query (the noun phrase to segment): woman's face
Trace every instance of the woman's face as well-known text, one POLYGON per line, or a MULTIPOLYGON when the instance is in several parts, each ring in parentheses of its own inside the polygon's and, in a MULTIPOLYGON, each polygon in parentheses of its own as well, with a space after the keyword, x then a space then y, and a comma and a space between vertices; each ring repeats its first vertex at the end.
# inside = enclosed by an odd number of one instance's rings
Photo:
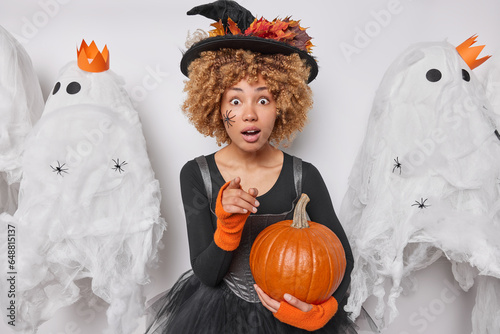
POLYGON ((276 118, 276 103, 263 78, 260 75, 258 82, 249 83, 246 78, 226 90, 223 95, 221 106, 221 117, 224 123, 225 128, 231 140, 231 144, 235 145, 245 151, 257 151, 266 145, 273 130, 276 118))

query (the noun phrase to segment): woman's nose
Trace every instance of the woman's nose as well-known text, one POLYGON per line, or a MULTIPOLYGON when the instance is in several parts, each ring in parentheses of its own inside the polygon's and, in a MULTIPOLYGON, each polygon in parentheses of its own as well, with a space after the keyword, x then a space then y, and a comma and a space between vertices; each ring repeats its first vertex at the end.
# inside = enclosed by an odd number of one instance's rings
POLYGON ((256 121, 257 119, 257 114, 254 107, 252 106, 247 106, 245 109, 243 116, 243 120, 246 121, 256 121))

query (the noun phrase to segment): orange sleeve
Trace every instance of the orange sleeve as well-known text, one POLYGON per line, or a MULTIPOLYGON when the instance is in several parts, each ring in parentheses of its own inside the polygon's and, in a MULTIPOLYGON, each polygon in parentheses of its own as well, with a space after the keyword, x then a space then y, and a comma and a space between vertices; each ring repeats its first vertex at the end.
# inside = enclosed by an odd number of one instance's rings
POLYGON ((214 236, 215 243, 222 249, 228 251, 233 251, 238 247, 246 220, 250 213, 242 214, 227 213, 222 206, 222 192, 226 189, 230 182, 225 183, 219 191, 216 203, 215 213, 217 217, 217 227, 214 236))
POLYGON ((318 305, 313 305, 313 307, 310 311, 304 312, 291 305, 284 301, 282 301, 278 310, 274 315, 280 321, 301 329, 312 331, 322 328, 335 314, 338 308, 338 304, 335 298, 332 296, 326 301, 318 305))

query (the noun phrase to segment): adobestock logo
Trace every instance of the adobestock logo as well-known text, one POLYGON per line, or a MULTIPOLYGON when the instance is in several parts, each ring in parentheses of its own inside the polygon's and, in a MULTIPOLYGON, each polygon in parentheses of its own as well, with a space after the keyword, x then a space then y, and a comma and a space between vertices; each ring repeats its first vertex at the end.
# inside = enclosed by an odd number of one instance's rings
POLYGON ((356 26, 354 29, 354 37, 352 43, 342 42, 339 46, 347 62, 350 63, 354 55, 360 54, 362 50, 368 47, 374 39, 380 35, 383 29, 387 27, 392 22, 393 16, 402 13, 403 7, 400 0, 390 0, 387 4, 386 9, 374 10, 370 11, 370 15, 372 19, 365 23, 363 27, 356 26))
MULTIPOLYGON (((426 305, 418 307, 418 310, 412 313, 409 318, 409 325, 419 333, 427 333, 426 331, 431 323, 435 322, 446 310, 447 306, 455 302, 464 292, 453 283, 446 279, 442 280, 444 285, 439 294, 426 305)), ((399 334, 407 334, 414 333, 413 331, 403 331, 399 334)))
POLYGON ((100 122, 97 129, 91 129, 84 134, 85 139, 80 140, 74 147, 68 145, 66 148, 67 153, 65 161, 70 164, 75 165, 81 163, 83 159, 92 154, 95 148, 99 147, 104 140, 105 136, 113 131, 114 124, 111 119, 103 118, 100 122))
POLYGON ((419 307, 418 312, 415 312, 410 315, 409 322, 412 327, 416 327, 418 333, 422 333, 426 330, 429 324, 430 323, 436 320, 438 316, 444 313, 447 305, 453 303, 463 292, 452 283, 448 280, 445 279, 443 282, 445 286, 437 297, 429 302, 427 306, 423 306, 419 307))
POLYGON ((160 87, 164 80, 170 76, 170 72, 165 72, 161 69, 158 63, 154 69, 148 65, 145 69, 146 73, 143 77, 141 83, 132 87, 129 94, 133 104, 136 108, 138 102, 142 102, 146 99, 149 93, 155 90, 160 87))
MULTIPOLYGON (((412 174, 420 167, 430 159, 442 144, 451 142, 461 134, 463 127, 469 123, 471 118, 485 117, 486 123, 491 121, 488 115, 482 117, 483 108, 480 103, 483 98, 482 92, 476 92, 479 98, 466 96, 461 100, 440 111, 441 112, 442 126, 434 129, 429 132, 428 136, 420 140, 414 140, 415 148, 404 156, 399 158, 401 162, 405 167, 406 174, 412 174)), ((480 147, 483 143, 484 138, 481 136, 471 136, 469 143, 475 147, 480 147)))
POLYGON ((22 44, 26 44, 35 37, 37 36, 41 29, 45 28, 49 24, 50 20, 57 16, 59 14, 62 5, 66 5, 73 0, 39 0, 38 3, 39 10, 27 17, 25 16, 21 17, 22 23, 20 34, 13 33, 13 36, 22 44))

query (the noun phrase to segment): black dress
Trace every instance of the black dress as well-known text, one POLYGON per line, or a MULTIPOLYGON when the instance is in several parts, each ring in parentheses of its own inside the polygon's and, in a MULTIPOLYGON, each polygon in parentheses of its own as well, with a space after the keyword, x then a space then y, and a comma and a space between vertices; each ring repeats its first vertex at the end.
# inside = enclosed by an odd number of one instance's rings
POLYGON ((342 227, 335 214, 327 188, 318 170, 311 164, 284 153, 283 166, 277 181, 268 192, 257 198, 260 204, 257 214, 250 215, 246 221, 239 247, 234 251, 224 251, 215 244, 213 237, 217 224, 217 219, 214 213, 216 199, 220 188, 225 182, 218 169, 213 154, 190 161, 183 168, 180 175, 182 196, 186 217, 192 269, 184 274, 172 288, 157 298, 149 310, 151 317, 147 333, 215 333, 239 334, 246 333, 264 334, 287 333, 312 333, 280 322, 260 303, 253 287, 253 279, 249 270, 248 257, 253 241, 261 230, 275 222, 292 218, 294 205, 302 192, 309 196, 310 201, 306 209, 311 220, 328 226, 339 238, 343 245, 346 256, 346 272, 340 285, 333 295, 339 303, 337 314, 323 327, 313 333, 356 333, 353 323, 349 321, 343 308, 347 298, 346 294, 350 281, 350 276, 353 266, 353 258, 349 244, 342 227))

